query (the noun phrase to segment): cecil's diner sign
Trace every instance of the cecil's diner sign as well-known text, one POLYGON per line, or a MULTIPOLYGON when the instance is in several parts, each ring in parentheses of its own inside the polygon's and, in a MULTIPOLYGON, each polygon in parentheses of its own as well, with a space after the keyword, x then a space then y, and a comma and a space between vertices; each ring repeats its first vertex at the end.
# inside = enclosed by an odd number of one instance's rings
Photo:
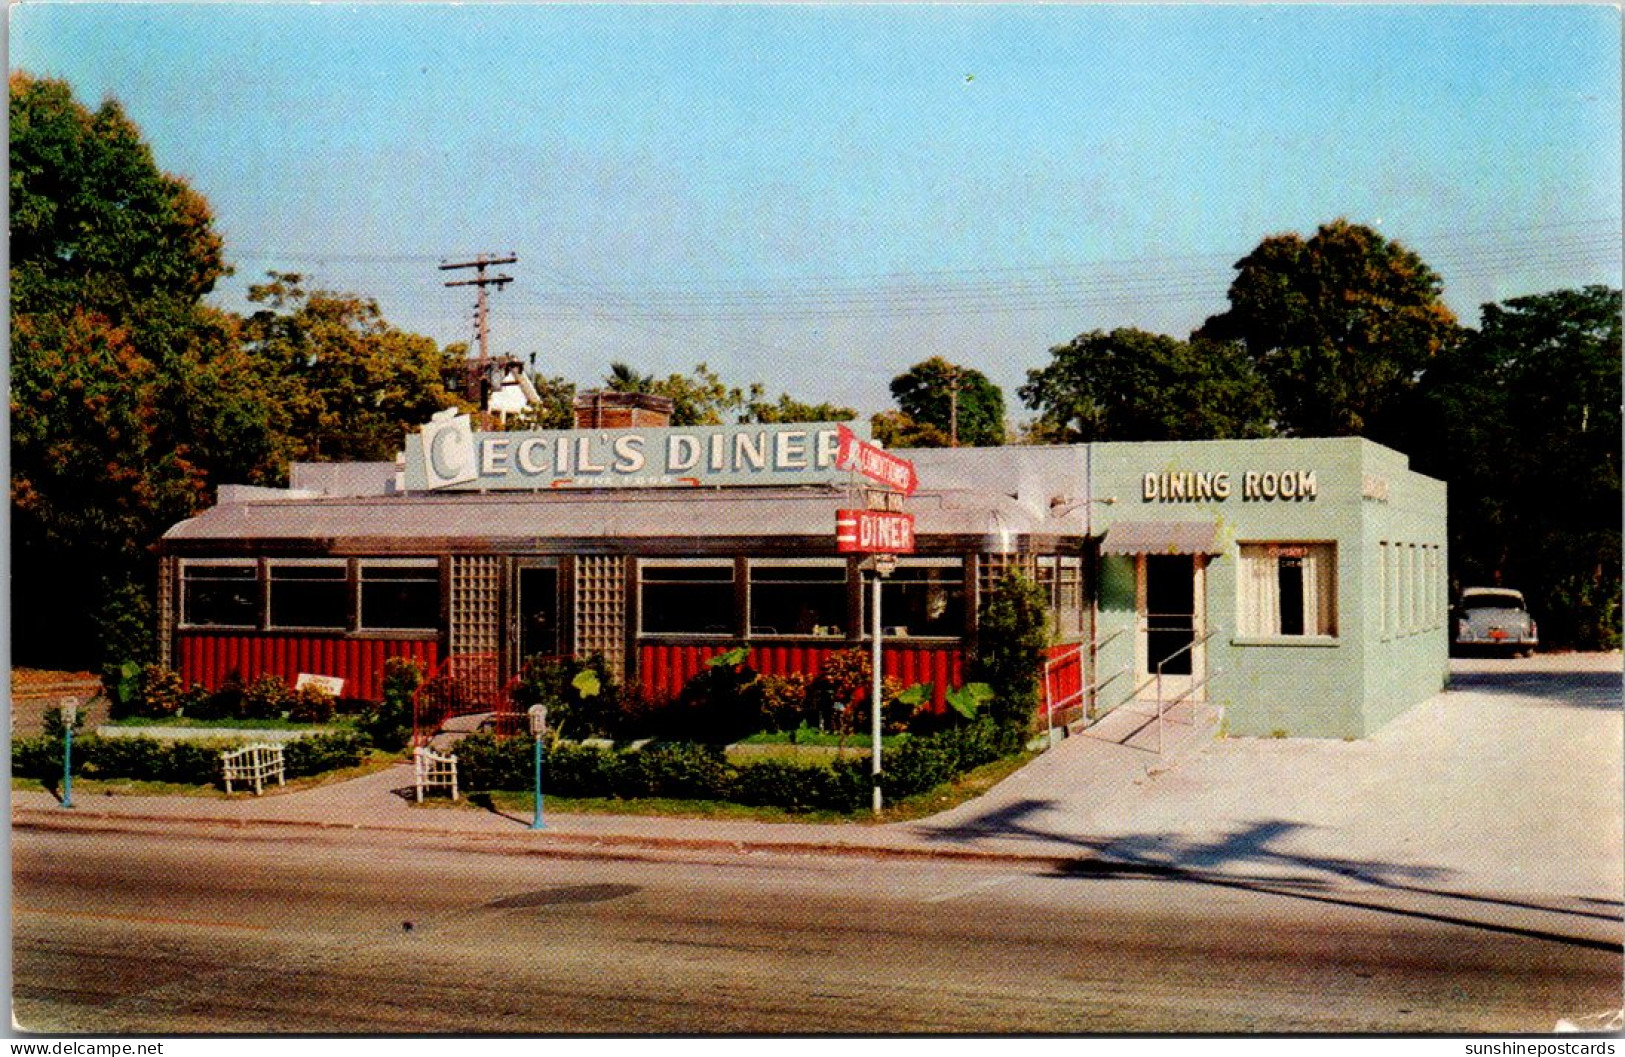
POLYGON ((468 416, 448 411, 438 414, 416 434, 408 436, 404 456, 404 485, 408 491, 530 490, 560 488, 824 484, 842 477, 838 461, 841 425, 834 423, 475 433, 468 416))

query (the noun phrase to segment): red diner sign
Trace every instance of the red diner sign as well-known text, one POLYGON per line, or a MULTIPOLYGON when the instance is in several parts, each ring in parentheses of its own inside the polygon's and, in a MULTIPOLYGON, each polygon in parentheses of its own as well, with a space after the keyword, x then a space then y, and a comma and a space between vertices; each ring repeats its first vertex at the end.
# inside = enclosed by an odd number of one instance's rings
POLYGON ((837 466, 844 469, 854 470, 875 481, 893 488, 907 495, 913 494, 919 484, 914 466, 910 461, 894 455, 877 446, 862 440, 843 424, 838 426, 837 466))
POLYGON ((885 554, 912 553, 915 548, 915 522, 912 514, 886 511, 844 509, 836 511, 836 550, 841 553, 874 553, 885 554))

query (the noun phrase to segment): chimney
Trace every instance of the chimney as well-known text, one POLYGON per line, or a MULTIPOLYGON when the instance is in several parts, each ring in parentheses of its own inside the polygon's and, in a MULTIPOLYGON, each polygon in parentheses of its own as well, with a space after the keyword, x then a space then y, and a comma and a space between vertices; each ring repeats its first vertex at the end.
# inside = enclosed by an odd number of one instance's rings
POLYGON ((573 400, 574 423, 576 429, 609 429, 665 427, 670 425, 673 403, 670 398, 655 395, 607 391, 597 391, 577 395, 573 400))

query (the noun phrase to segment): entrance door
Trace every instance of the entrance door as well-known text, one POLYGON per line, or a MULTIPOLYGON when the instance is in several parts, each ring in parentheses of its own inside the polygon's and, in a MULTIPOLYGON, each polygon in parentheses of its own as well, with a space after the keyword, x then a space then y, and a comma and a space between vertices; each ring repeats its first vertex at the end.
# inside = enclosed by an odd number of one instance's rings
POLYGON ((1202 630, 1204 563, 1201 558, 1189 555, 1145 555, 1138 564, 1140 573, 1138 587, 1140 684, 1151 680, 1143 696, 1154 696, 1157 690, 1153 678, 1161 667, 1163 695, 1170 696, 1186 691, 1203 671, 1203 649, 1195 644, 1202 630))
POLYGON ((521 566, 518 571, 518 606, 520 661, 536 655, 556 656, 561 653, 559 590, 559 570, 555 567, 521 566))

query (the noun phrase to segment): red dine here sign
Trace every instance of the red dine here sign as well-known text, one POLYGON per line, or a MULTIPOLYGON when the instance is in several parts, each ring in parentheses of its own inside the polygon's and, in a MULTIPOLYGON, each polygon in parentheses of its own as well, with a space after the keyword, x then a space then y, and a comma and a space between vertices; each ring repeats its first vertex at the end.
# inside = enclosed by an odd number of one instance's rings
POLYGON ((896 512, 848 509, 836 511, 836 537, 837 551, 843 553, 880 553, 885 554, 910 553, 914 552, 915 524, 913 515, 896 512))
POLYGON ((916 490, 918 482, 914 466, 910 461, 891 454, 882 449, 859 438, 846 425, 840 425, 837 432, 838 440, 837 465, 843 469, 854 470, 873 480, 901 491, 905 495, 910 495, 916 490))

